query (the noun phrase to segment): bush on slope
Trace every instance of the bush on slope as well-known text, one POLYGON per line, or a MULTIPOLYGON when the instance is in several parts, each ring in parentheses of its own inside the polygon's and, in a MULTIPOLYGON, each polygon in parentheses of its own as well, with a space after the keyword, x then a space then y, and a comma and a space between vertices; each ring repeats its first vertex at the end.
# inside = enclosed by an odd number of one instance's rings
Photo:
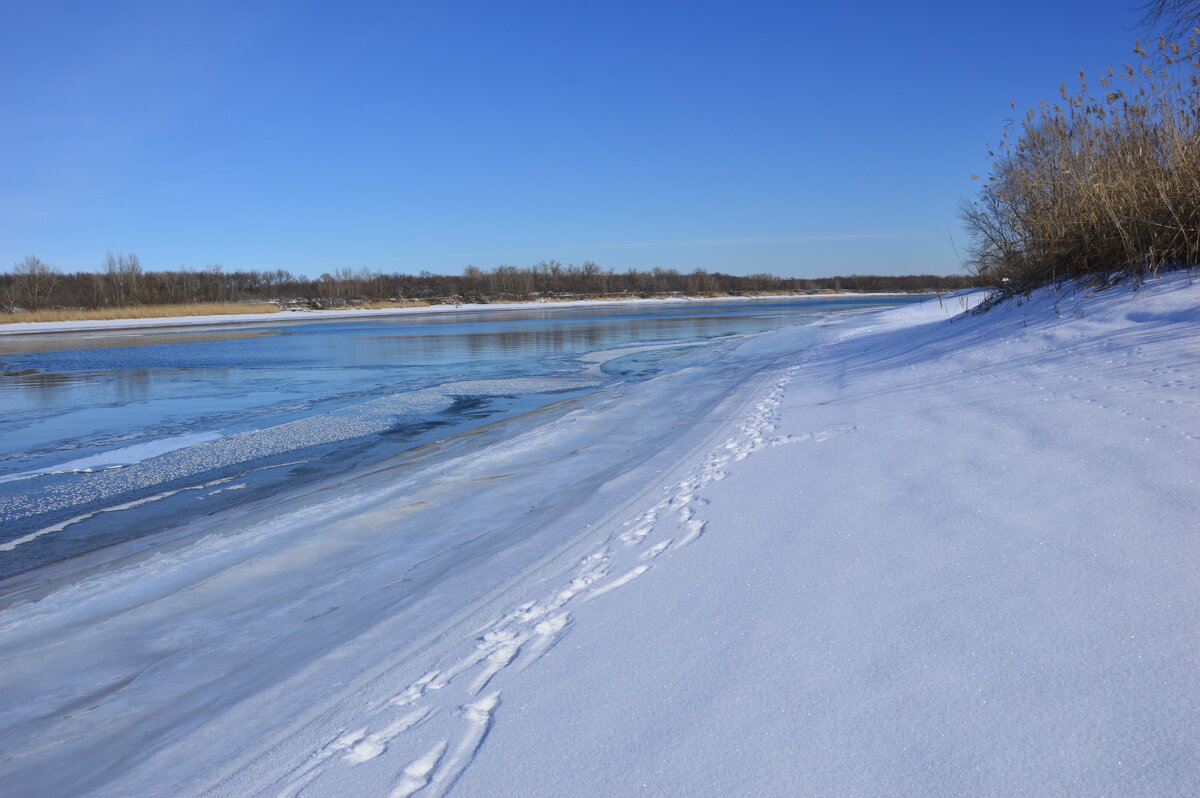
POLYGON ((1156 52, 1150 53, 1139 42, 1134 49, 1139 62, 1116 69, 1109 67, 1093 92, 1081 70, 1078 91, 1070 94, 1065 83, 1060 87, 1062 101, 1028 111, 1013 141, 1006 130, 992 172, 977 200, 960 211, 972 240, 969 266, 982 281, 999 286, 996 301, 1028 292, 1037 287, 1073 278, 1107 284, 1117 280, 1139 281, 1145 274, 1200 263, 1200 43, 1194 35, 1183 47, 1160 38, 1156 52))

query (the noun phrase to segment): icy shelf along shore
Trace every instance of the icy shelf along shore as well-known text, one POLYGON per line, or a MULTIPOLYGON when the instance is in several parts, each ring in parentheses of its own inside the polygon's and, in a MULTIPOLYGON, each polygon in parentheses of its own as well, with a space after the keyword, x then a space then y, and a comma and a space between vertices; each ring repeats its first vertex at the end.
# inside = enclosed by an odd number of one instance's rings
MULTIPOLYGON (((268 492, 164 530, 0 580, 0 795, 213 796, 1121 794, 1190 795, 1200 791, 1200 524, 1200 287, 1180 272, 1149 281, 1138 290, 1051 290, 971 316, 978 293, 773 325, 707 338, 659 335, 576 351, 565 370, 538 369, 537 379, 577 379, 567 390, 418 449, 268 492)), ((197 451, 223 453, 250 428, 139 450, 113 442, 107 460, 47 453, 11 470, 10 497, 24 496, 26 481, 86 479, 197 451)), ((377 395, 331 404, 320 417, 374 424, 377 395)), ((445 402, 472 391, 441 390, 420 401, 445 402)), ((43 545, 70 525, 10 547, 43 545)))

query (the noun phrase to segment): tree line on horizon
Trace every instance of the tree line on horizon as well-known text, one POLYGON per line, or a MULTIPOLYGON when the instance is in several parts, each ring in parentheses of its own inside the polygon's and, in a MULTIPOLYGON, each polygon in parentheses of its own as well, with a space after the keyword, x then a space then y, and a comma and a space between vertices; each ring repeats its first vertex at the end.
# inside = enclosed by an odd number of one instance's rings
POLYGON ((9 312, 60 309, 92 309, 148 305, 234 302, 276 302, 320 308, 386 301, 412 301, 481 303, 541 298, 621 295, 648 296, 667 294, 697 295, 835 291, 880 292, 943 292, 976 284, 970 276, 907 275, 903 276, 855 275, 820 278, 784 278, 766 273, 738 276, 698 269, 687 273, 661 268, 617 272, 588 261, 579 266, 549 260, 527 267, 501 265, 490 270, 468 265, 460 275, 386 273, 367 269, 342 268, 313 279, 284 270, 226 270, 219 265, 200 269, 144 270, 136 254, 108 254, 99 271, 63 273, 32 255, 0 275, 0 307, 9 312))

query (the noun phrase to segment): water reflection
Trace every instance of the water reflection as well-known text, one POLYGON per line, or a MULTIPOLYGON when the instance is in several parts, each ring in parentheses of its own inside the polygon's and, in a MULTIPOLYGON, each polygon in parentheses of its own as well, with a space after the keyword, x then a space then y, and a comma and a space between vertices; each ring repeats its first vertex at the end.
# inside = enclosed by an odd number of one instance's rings
POLYGON ((110 332, 64 333, 43 335, 31 334, 7 335, 0 337, 0 355, 15 355, 27 353, 50 352, 66 349, 88 349, 117 348, 137 346, 152 346, 210 341, 232 341, 255 337, 276 335, 278 331, 268 328, 249 328, 233 330, 206 330, 202 328, 178 332, 114 330, 110 332))
POLYGON ((710 315, 681 318, 639 318, 590 319, 585 322, 548 322, 538 319, 513 319, 509 324, 475 323, 460 331, 431 334, 405 334, 374 337, 345 342, 350 348, 347 356, 357 361, 370 361, 376 357, 409 363, 428 363, 518 355, 579 353, 621 345, 634 341, 704 337, 763 330, 794 323, 795 316, 787 314, 730 317, 710 315), (519 323, 532 321, 537 325, 524 326, 519 323))
MULTIPOLYGON (((0 396, 4 396, 4 409, 11 414, 26 410, 48 410, 60 407, 115 403, 124 404, 152 400, 160 387, 181 377, 179 372, 164 374, 156 370, 142 369, 119 369, 99 371, 44 372, 33 369, 24 369, 0 373, 0 396)), ((230 379, 230 370, 225 369, 190 370, 188 377, 214 384, 230 379)))
POLYGON ((0 390, 17 390, 22 389, 51 390, 73 384, 86 382, 101 378, 101 374, 86 372, 49 373, 40 372, 36 369, 18 369, 4 372, 0 377, 0 390))

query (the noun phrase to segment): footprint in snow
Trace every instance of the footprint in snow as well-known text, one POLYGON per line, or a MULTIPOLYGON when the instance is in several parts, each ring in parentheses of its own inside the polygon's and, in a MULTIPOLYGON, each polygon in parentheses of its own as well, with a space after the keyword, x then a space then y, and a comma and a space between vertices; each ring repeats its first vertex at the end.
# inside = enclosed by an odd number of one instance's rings
POLYGON ((621 576, 613 580, 598 588, 588 595, 587 599, 590 601, 627 584, 650 569, 650 564, 643 564, 634 567, 621 576))
POLYGON ((430 706, 412 711, 378 732, 369 735, 355 743, 342 758, 352 765, 357 765, 375 758, 385 752, 389 743, 400 735, 416 727, 437 711, 430 706))
POLYGON ((668 539, 656 544, 641 554, 639 558, 643 560, 647 560, 655 558, 668 548, 674 539, 668 539))
POLYGON ((437 744, 425 754, 407 765, 401 773, 401 781, 389 794, 389 798, 408 798, 429 784, 431 774, 438 765, 446 750, 448 744, 443 740, 437 744))

